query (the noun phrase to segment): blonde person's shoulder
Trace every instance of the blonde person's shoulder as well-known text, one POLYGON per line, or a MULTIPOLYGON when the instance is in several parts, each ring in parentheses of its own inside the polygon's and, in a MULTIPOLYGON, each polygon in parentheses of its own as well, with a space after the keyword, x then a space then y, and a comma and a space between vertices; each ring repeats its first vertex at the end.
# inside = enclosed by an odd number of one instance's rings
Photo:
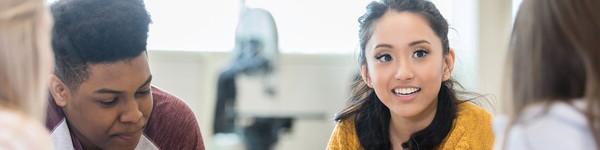
POLYGON ((463 102, 458 105, 458 110, 456 119, 454 120, 454 124, 449 134, 444 141, 440 147, 440 149, 478 149, 476 150, 482 149, 486 150, 491 149, 494 143, 494 136, 492 128, 492 116, 489 112, 482 108, 470 102, 463 102))
POLYGON ((337 122, 333 131, 331 137, 327 146, 327 150, 357 150, 361 149, 360 143, 357 136, 355 128, 355 124, 352 118, 353 117, 350 117, 343 120, 337 122))
POLYGON ((0 149, 21 150, 29 150, 33 149, 40 150, 47 150, 52 149, 52 142, 48 132, 41 123, 34 120, 28 118, 21 114, 12 111, 0 110, 0 149))

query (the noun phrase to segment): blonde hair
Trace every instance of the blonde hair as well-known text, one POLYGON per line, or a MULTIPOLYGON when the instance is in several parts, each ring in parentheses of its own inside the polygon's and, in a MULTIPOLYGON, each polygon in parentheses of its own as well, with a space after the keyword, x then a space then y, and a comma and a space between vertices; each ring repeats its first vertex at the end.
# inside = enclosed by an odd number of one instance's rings
POLYGON ((46 108, 47 98, 47 83, 51 74, 53 63, 53 56, 50 47, 50 40, 51 18, 43 0, 2 0, 0 3, 0 109, 14 110, 37 120, 43 121, 46 108))

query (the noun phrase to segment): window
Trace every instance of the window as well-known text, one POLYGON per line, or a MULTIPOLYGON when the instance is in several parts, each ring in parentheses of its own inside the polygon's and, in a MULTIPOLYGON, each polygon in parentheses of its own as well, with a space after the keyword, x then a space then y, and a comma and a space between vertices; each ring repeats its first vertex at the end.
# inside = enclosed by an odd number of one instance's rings
MULTIPOLYGON (((246 6, 254 8, 262 8, 270 11, 274 18, 278 29, 279 39, 279 47, 282 52, 301 53, 356 53, 358 46, 358 17, 364 13, 367 4, 374 0, 355 0, 351 1, 341 0, 245 0, 246 6)), ((243 0, 145 0, 146 6, 153 20, 150 26, 148 45, 148 50, 172 50, 195 51, 231 51, 234 47, 235 30, 243 0)), ((460 34, 454 38, 463 41, 470 41, 477 38, 471 36, 476 30, 476 16, 472 15, 464 17, 465 13, 477 13, 468 9, 453 9, 455 5, 464 8, 465 3, 475 3, 467 6, 476 5, 476 0, 449 1, 445 0, 432 0, 448 20, 450 24, 460 34)), ((47 0, 53 2, 58 0, 47 0)))
POLYGON ((238 0, 145 0, 146 6, 153 20, 150 26, 148 41, 148 50, 175 50, 198 51, 227 51, 233 49, 234 39, 234 33, 240 7, 238 0))
MULTIPOLYGON (((315 53, 353 53, 358 46, 358 26, 357 19, 364 11, 365 7, 370 0, 351 1, 341 0, 287 0, 283 1, 267 0, 246 0, 246 6, 254 8, 262 8, 270 11, 274 18, 278 29, 279 39, 279 47, 282 52, 315 53)), ((171 0, 167 1, 155 0, 146 0, 147 7, 154 21, 150 28, 148 46, 150 50, 181 50, 204 51, 229 51, 234 48, 234 38, 241 2, 237 0, 171 0)))
POLYGON ((364 13, 366 6, 371 0, 355 0, 351 1, 343 0, 283 0, 247 0, 246 2, 249 7, 263 8, 271 12, 276 22, 279 36, 279 47, 282 52, 315 53, 353 53, 358 46, 358 17, 364 13))

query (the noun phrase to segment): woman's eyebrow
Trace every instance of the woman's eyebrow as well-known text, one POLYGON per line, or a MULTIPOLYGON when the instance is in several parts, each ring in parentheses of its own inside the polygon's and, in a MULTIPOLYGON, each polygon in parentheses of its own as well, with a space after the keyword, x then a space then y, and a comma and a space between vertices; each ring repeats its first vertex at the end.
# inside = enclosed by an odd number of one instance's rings
POLYGON ((422 43, 432 44, 431 43, 425 40, 419 40, 417 41, 412 42, 408 45, 410 46, 414 46, 422 43))
POLYGON ((377 44, 374 49, 381 48, 388 48, 392 49, 394 47, 392 45, 388 44, 377 44))
MULTIPOLYGON (((429 41, 425 40, 416 40, 418 41, 414 41, 410 43, 409 42, 409 46, 413 46, 423 43, 432 44, 429 41)), ((390 48, 390 49, 394 48, 391 44, 387 44, 383 43, 384 44, 377 44, 375 47, 375 49, 380 48, 390 48)))

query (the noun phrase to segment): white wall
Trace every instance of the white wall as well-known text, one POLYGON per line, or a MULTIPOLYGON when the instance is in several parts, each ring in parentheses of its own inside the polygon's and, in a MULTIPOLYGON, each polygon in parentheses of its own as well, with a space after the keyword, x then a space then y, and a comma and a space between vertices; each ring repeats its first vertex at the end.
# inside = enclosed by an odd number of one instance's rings
MULTIPOLYGON (((284 136, 276 149, 324 149, 334 125, 333 115, 343 107, 345 102, 348 97, 352 75, 356 66, 353 55, 329 54, 331 55, 283 54, 281 60, 281 64, 277 79, 279 95, 273 99, 262 98, 258 93, 260 84, 250 77, 243 77, 238 82, 238 108, 243 112, 242 116, 271 114, 279 116, 299 116, 294 125, 293 132, 284 136), (323 117, 311 117, 316 114, 323 117)), ((216 82, 219 71, 229 60, 228 53, 212 52, 149 51, 151 69, 154 79, 152 83, 184 99, 192 108, 198 119, 207 149, 215 149, 216 146, 212 136, 212 124, 215 108, 216 82)))
POLYGON ((481 0, 479 6, 479 53, 478 57, 479 71, 479 92, 483 94, 487 94, 496 109, 496 113, 505 113, 507 109, 509 109, 507 105, 509 100, 508 97, 503 89, 508 80, 505 76, 506 64, 506 56, 508 49, 508 44, 512 20, 511 14, 512 10, 511 0, 481 0))

